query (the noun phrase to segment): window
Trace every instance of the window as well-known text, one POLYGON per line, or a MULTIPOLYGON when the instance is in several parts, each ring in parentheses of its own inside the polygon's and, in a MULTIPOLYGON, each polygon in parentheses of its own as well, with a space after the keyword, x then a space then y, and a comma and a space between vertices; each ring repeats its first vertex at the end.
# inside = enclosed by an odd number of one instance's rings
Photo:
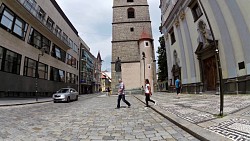
POLYGON ((9 32, 13 34, 19 38, 21 38, 23 41, 25 38, 25 37, 27 30, 28 26, 26 22, 25 22, 20 18, 13 13, 13 12, 3 5, 1 6, 0 21, 0 26, 5 29, 9 32))
POLYGON ((66 79, 66 83, 69 83, 76 84, 77 80, 77 75, 69 73, 70 72, 67 72, 66 79))
POLYGON ((2 67, 3 57, 3 49, 4 48, 0 47, 0 71, 2 67))
POLYGON ((67 71, 66 82, 67 83, 71 83, 71 73, 68 73, 67 71))
POLYGON ((65 62, 66 56, 66 52, 57 46, 58 45, 53 44, 51 55, 52 56, 63 62, 65 62))
POLYGON ((148 47, 149 45, 149 43, 147 42, 145 42, 145 46, 148 47))
POLYGON ((60 82, 65 82, 65 72, 61 70, 59 70, 59 74, 60 80, 59 78, 60 82))
POLYGON ((50 17, 48 17, 46 25, 50 30, 53 30, 54 22, 50 17))
POLYGON ((173 45, 176 41, 173 28, 172 28, 169 33, 171 38, 171 45, 173 45))
POLYGON ((73 50, 77 53, 78 53, 78 47, 75 43, 74 46, 73 50))
POLYGON ((39 49, 43 47, 44 47, 48 48, 45 50, 45 53, 49 54, 50 47, 51 45, 51 41, 45 37, 33 28, 31 28, 28 42, 29 44, 39 49))
POLYGON ((25 0, 23 4, 28 11, 30 11, 34 16, 36 12, 35 7, 36 9, 36 1, 34 0, 25 0))
POLYGON ((67 54, 67 64, 75 68, 76 68, 76 59, 72 56, 69 54, 67 54))
POLYGON ((69 47, 73 49, 73 42, 69 37, 69 47))
POLYGON ((62 30, 57 26, 56 25, 55 31, 55 35, 60 38, 61 36, 61 32, 62 30))
POLYGON ((1 66, 0 70, 3 71, 15 74, 20 74, 21 57, 21 55, 7 49, 2 47, 0 47, 0 64, 1 62, 0 66, 1 66))
POLYGON ((64 32, 63 34, 63 39, 64 43, 68 45, 68 37, 64 32))
POLYGON ((26 57, 25 56, 24 70, 24 76, 26 76, 35 77, 36 63, 36 61, 28 58, 26 57))
MULTIPOLYGON (((32 59, 25 57, 24 68, 24 76, 35 77, 37 76, 35 76, 36 70, 36 65, 38 62, 32 59)), ((48 66, 40 62, 39 61, 38 68, 38 78, 44 79, 48 79, 48 66)))
POLYGON ((132 28, 131 26, 130 31, 133 32, 134 30, 133 26, 132 28))
POLYGON ((19 36, 23 38, 24 38, 27 30, 28 25, 27 27, 27 25, 23 20, 17 17, 15 20, 13 32, 17 34, 19 36), (26 32, 23 32, 24 31, 26 32))
POLYGON ((53 81, 61 82, 65 82, 65 72, 62 70, 52 67, 51 66, 50 73, 50 80, 53 81))
POLYGON ((12 29, 12 27, 14 19, 14 14, 10 11, 7 9, 5 9, 2 16, 1 20, 1 24, 10 30, 12 29))
POLYGON ((244 69, 245 69, 245 65, 244 61, 239 63, 238 64, 239 70, 244 69))
POLYGON ((195 21, 197 21, 202 15, 203 14, 197 1, 196 3, 195 3, 190 7, 191 9, 194 20, 195 21))
POLYGON ((135 10, 133 8, 129 8, 127 11, 128 15, 128 18, 135 18, 135 10))
POLYGON ((43 9, 39 6, 39 7, 38 11, 37 16, 40 21, 44 21, 46 13, 45 13, 43 9))
POLYGON ((132 0, 127 0, 127 2, 135 2, 132 0))

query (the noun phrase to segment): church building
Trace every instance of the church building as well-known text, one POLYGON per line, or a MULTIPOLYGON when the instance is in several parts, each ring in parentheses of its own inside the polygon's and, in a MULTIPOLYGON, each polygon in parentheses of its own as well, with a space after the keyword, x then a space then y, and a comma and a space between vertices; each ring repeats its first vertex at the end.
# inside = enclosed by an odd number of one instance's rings
POLYGON ((250 32, 250 20, 249 11, 250 3, 246 0, 160 0, 160 6, 162 15, 161 19, 162 19, 161 31, 164 35, 166 47, 168 66, 168 82, 170 90, 174 88, 174 82, 178 76, 182 83, 182 93, 201 93, 205 92, 210 93, 217 93, 221 90, 225 93, 250 93, 250 32))

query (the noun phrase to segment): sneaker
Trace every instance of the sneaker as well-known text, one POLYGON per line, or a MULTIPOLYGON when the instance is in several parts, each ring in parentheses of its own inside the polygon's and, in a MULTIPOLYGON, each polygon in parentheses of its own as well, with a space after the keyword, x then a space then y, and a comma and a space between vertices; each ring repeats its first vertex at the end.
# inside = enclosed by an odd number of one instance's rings
POLYGON ((144 108, 145 110, 149 108, 147 107, 144 108))
POLYGON ((157 102, 155 100, 154 106, 158 105, 157 104, 157 102))

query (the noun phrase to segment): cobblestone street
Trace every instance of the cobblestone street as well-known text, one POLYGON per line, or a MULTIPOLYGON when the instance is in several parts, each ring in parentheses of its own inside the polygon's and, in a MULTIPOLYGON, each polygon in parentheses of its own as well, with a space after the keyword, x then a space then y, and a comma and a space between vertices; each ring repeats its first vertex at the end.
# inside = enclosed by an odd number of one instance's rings
POLYGON ((81 96, 78 101, 67 103, 52 103, 52 102, 40 104, 18 106, 6 107, 0 107, 0 126, 1 124, 0 133, 0 140, 9 141, 32 141, 36 140, 47 141, 53 141, 57 140, 60 141, 67 140, 76 141, 80 140, 84 141, 93 140, 125 140, 133 141, 140 140, 145 141, 149 140, 188 141, 194 141, 198 140, 149 108, 144 110, 144 105, 132 96, 126 96, 127 100, 133 105, 129 109, 122 101, 121 104, 124 108, 116 109, 117 96, 93 95, 81 96))

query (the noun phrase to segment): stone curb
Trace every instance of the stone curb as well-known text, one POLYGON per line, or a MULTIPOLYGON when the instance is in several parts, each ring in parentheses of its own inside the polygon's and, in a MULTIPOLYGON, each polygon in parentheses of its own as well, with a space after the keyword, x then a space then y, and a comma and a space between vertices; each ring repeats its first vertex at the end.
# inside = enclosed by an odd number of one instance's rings
POLYGON ((51 102, 54 100, 48 100, 46 101, 31 102, 23 103, 7 104, 4 104, 0 105, 0 107, 4 107, 13 106, 28 105, 33 104, 37 104, 42 103, 51 102))
MULTIPOLYGON (((195 137, 200 140, 205 141, 226 141, 231 140, 227 138, 210 131, 203 128, 195 124, 189 122, 180 118, 173 114, 168 112, 157 106, 153 107, 150 106, 150 108, 159 114, 173 123, 179 127, 195 137)), ((145 104, 145 102, 139 98, 138 99, 138 95, 134 96, 134 97, 140 101, 145 104)))

